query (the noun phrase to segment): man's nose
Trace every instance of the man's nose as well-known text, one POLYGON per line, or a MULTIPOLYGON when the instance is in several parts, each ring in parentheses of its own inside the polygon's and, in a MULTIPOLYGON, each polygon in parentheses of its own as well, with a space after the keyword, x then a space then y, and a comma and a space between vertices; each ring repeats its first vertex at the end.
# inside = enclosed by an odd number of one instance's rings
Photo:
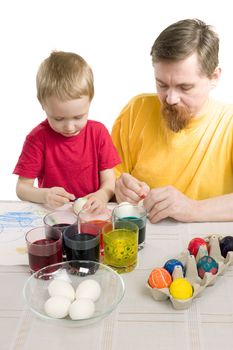
POLYGON ((174 105, 179 103, 180 102, 180 98, 178 93, 175 91, 171 89, 169 89, 167 93, 166 102, 170 105, 174 105))

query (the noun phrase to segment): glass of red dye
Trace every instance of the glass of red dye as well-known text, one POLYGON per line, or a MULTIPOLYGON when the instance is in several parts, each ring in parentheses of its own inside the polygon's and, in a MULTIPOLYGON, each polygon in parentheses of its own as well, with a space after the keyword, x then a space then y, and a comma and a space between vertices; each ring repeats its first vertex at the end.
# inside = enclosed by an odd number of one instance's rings
POLYGON ((62 234, 60 230, 56 228, 45 226, 40 226, 32 229, 26 233, 25 238, 27 246, 28 255, 30 272, 33 273, 37 271, 46 266, 62 262, 62 234))

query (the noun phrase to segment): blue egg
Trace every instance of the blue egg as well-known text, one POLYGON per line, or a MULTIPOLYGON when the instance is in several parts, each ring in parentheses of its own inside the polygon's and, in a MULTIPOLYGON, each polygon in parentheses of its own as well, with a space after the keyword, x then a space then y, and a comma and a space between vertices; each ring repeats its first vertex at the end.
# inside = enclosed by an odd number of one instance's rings
POLYGON ((179 260, 175 259, 171 259, 169 260, 165 263, 163 267, 172 275, 173 271, 176 266, 181 266, 183 272, 184 274, 184 266, 179 260))

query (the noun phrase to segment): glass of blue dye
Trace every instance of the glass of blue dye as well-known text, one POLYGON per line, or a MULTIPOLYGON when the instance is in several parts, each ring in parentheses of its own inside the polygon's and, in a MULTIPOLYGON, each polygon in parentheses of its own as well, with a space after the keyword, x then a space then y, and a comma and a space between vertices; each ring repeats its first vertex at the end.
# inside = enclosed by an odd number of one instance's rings
POLYGON ((146 232, 147 212, 145 208, 141 205, 135 205, 128 203, 122 203, 115 207, 112 213, 112 217, 113 223, 120 220, 125 220, 130 221, 134 223, 138 226, 139 230, 138 241, 138 250, 141 250, 144 246, 145 244, 146 232))

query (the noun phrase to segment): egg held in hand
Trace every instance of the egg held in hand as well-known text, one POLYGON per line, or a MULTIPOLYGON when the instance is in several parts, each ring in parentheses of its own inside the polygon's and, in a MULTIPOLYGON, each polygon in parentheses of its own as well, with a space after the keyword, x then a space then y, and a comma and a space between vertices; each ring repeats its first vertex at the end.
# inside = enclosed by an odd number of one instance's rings
POLYGON ((83 197, 79 198, 75 200, 73 205, 73 209, 76 215, 78 215, 83 208, 83 207, 87 201, 87 198, 83 197))

